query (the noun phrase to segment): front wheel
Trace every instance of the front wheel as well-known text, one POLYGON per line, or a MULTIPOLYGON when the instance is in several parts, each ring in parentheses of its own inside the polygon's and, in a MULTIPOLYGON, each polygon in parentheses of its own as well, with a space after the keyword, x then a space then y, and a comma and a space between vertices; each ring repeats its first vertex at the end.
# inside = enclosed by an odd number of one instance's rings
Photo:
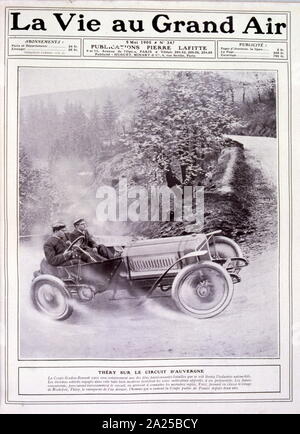
POLYGON ((73 310, 72 306, 70 304, 71 296, 61 280, 53 276, 43 276, 36 277, 33 282, 31 288, 31 296, 34 306, 41 312, 56 320, 65 320, 72 314, 73 310))
POLYGON ((190 265, 184 268, 178 273, 173 282, 172 289, 172 296, 178 308, 183 312, 197 318, 202 319, 209 318, 217 315, 223 311, 229 304, 233 295, 233 285, 232 280, 229 274, 221 265, 208 261, 190 265))

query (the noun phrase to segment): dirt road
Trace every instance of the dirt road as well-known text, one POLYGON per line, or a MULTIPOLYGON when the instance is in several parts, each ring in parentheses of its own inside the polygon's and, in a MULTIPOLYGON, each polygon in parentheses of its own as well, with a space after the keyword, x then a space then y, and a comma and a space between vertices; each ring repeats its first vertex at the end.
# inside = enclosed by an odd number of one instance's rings
MULTIPOLYGON (((21 245, 22 286, 20 293, 20 316, 21 357, 30 359, 81 358, 99 359, 164 358, 207 358, 230 357, 236 358, 251 357, 273 357, 278 355, 278 301, 277 278, 277 251, 273 241, 268 242, 268 237, 272 237, 272 228, 266 227, 262 218, 263 224, 260 235, 266 242, 262 253, 257 253, 255 239, 252 245, 247 240, 248 252, 253 248, 257 254, 251 255, 250 264, 242 273, 242 282, 236 285, 233 299, 229 307, 217 317, 204 320, 197 320, 178 311, 170 297, 161 296, 148 301, 145 305, 139 306, 137 300, 129 297, 126 291, 120 290, 115 301, 110 300, 110 292, 99 295, 88 305, 78 305, 74 314, 65 322, 54 322, 39 314, 31 305, 29 297, 29 289, 32 272, 37 266, 42 255, 40 246, 21 245)), ((264 182, 272 184, 276 183, 276 160, 270 161, 270 154, 274 155, 274 139, 233 137, 245 144, 247 161, 260 175, 266 174, 264 182)), ((253 218, 259 218, 261 210, 265 208, 264 199, 258 200, 258 211, 253 213, 253 218)), ((257 182, 261 184, 261 178, 257 182)))
POLYGON ((246 158, 250 165, 255 165, 256 168, 260 169, 269 182, 275 185, 277 184, 278 163, 277 152, 277 139, 273 138, 263 137, 233 136, 228 136, 231 138, 243 144, 244 146, 246 158))

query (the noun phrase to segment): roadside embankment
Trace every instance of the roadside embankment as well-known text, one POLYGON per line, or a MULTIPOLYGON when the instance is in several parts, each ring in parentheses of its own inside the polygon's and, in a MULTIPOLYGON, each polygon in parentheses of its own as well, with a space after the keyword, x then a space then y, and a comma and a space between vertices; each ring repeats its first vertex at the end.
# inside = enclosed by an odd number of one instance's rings
POLYGON ((277 209, 276 184, 269 179, 268 173, 264 173, 261 163, 252 157, 251 148, 246 150, 240 142, 232 141, 233 145, 223 150, 211 178, 210 184, 205 191, 205 231, 221 229, 223 234, 233 238, 243 246, 243 251, 250 256, 255 256, 277 242, 277 209))

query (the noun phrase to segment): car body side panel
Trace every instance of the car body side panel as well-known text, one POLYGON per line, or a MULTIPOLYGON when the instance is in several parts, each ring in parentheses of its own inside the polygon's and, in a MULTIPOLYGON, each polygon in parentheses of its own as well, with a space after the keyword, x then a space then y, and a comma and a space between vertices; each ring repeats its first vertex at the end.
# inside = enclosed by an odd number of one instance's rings
MULTIPOLYGON (((138 241, 133 244, 126 247, 123 254, 126 258, 126 264, 129 277, 132 280, 145 278, 146 279, 158 277, 161 274, 181 257, 193 251, 207 248, 207 242, 205 234, 195 234, 193 235, 145 240, 138 241)), ((191 258, 176 264, 167 274, 174 277, 182 267, 188 264, 196 262, 197 258, 191 258)))

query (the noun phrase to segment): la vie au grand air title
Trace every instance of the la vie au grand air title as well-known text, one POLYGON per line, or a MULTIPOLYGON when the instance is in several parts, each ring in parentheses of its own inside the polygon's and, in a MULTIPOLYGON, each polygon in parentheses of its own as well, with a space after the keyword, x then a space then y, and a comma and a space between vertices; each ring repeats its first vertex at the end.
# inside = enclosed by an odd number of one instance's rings
MULTIPOLYGON (((204 21, 192 20, 187 21, 181 20, 172 20, 167 13, 154 15, 151 21, 151 29, 159 33, 179 33, 183 32, 190 33, 217 34, 215 33, 230 34, 235 33, 234 17, 231 15, 219 22, 211 20, 202 20, 204 21)), ((103 26, 100 19, 92 18, 87 19, 83 13, 64 13, 58 12, 51 14, 55 23, 61 31, 67 31, 70 29, 80 32, 100 32, 103 26)), ((273 21, 275 19, 266 15, 262 17, 251 16, 242 30, 241 34, 258 35, 281 35, 287 28, 287 22, 273 21)), ((48 25, 45 19, 37 17, 32 18, 22 17, 22 12, 10 12, 10 31, 48 31, 48 25)), ((116 33, 133 32, 144 32, 148 23, 141 19, 130 19, 126 20, 120 19, 114 19, 111 23, 111 30, 116 33)))

